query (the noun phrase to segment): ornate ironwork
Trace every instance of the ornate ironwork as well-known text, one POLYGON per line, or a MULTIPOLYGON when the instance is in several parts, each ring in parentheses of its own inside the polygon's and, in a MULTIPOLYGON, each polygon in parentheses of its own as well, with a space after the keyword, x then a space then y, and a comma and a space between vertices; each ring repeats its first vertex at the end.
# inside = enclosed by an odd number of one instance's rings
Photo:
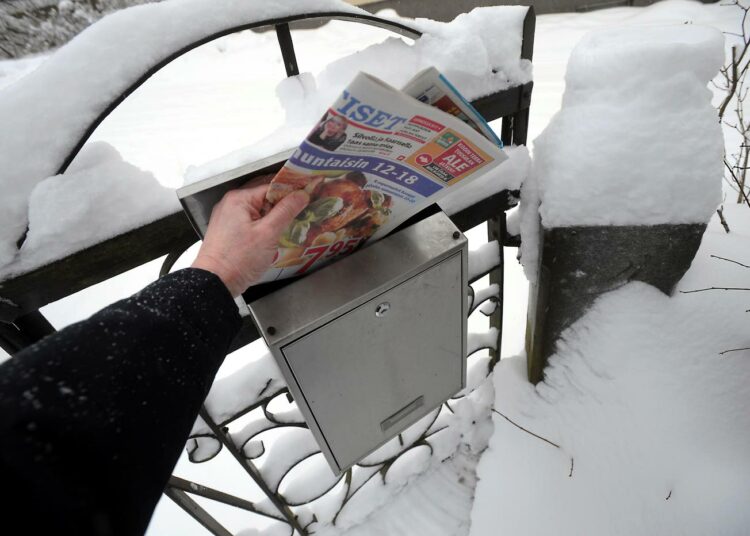
MULTIPOLYGON (((333 476, 294 402, 288 399, 288 390, 279 383, 279 376, 273 375, 258 382, 266 386, 238 407, 221 400, 221 385, 210 394, 188 442, 189 459, 196 464, 211 461, 225 447, 268 497, 269 505, 259 505, 174 476, 168 487, 217 501, 286 523, 301 535, 313 534, 316 524, 322 521, 334 524, 354 496, 374 479, 386 484, 391 469, 404 457, 419 449, 426 449, 432 457, 434 450, 431 440, 449 428, 448 416, 454 413, 451 404, 466 398, 474 389, 472 385, 353 467, 340 476, 333 476), (337 502, 333 516, 324 517, 316 512, 316 502, 324 498, 337 502), (312 487, 309 482, 298 480, 297 473, 314 472, 317 476, 312 487), (262 436, 273 429, 275 436, 273 446, 267 450, 262 436)), ((484 304, 497 300, 499 289, 491 285, 484 288, 470 288, 470 312, 475 311, 484 304)), ((254 377, 270 370, 276 371, 275 366, 268 367, 272 356, 269 352, 236 373, 246 377, 254 377)), ((494 350, 495 346, 484 341, 469 348, 468 359, 482 350, 494 350)), ((490 374, 489 360, 477 361, 481 378, 490 374)), ((193 505, 167 494, 191 515, 196 517, 193 505)), ((215 531, 199 521, 215 534, 224 534, 219 530, 215 531)), ((488 268, 485 275, 495 269, 497 265, 488 268)))

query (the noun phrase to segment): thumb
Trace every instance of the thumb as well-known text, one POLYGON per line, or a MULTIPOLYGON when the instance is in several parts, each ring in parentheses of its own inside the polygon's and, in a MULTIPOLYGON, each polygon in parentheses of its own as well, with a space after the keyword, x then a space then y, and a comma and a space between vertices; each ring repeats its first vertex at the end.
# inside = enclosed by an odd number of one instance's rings
POLYGON ((306 207, 310 200, 309 194, 301 190, 287 195, 276 204, 261 221, 269 234, 275 238, 278 238, 300 212, 306 207))

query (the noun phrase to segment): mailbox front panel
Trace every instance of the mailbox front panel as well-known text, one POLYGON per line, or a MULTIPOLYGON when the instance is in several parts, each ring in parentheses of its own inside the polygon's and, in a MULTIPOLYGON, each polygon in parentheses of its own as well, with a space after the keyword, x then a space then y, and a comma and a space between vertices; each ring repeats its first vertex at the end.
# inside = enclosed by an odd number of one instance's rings
POLYGON ((315 421, 310 427, 322 436, 340 470, 346 469, 428 413, 463 387, 465 373, 464 308, 466 296, 462 278, 462 253, 457 253, 282 348, 283 357, 300 389, 315 421))

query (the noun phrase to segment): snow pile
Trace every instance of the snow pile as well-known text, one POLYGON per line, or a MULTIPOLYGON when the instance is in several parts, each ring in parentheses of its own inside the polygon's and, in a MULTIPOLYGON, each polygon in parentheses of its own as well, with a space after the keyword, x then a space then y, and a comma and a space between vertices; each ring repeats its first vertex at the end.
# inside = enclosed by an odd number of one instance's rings
POLYGON ((66 174, 49 178, 39 183, 32 192, 29 201, 29 232, 16 260, 0 268, 0 278, 32 269, 110 238, 131 229, 132 220, 147 223, 179 210, 179 204, 173 191, 161 186, 151 174, 123 161, 118 152, 106 143, 98 142, 87 145, 66 174))
POLYGON ((596 225, 646 225, 708 222, 721 200, 723 137, 707 85, 722 65, 724 58, 722 33, 713 28, 683 24, 677 25, 634 26, 593 31, 585 35, 571 53, 566 75, 566 86, 561 109, 534 143, 534 158, 530 176, 521 189, 521 257, 528 279, 535 281, 539 247, 539 213, 544 228, 596 225))
POLYGON ((417 73, 427 67, 434 66, 451 81, 467 99, 472 100, 506 88, 529 82, 532 78, 531 62, 520 59, 523 22, 528 8, 522 6, 499 6, 486 8, 477 8, 467 14, 459 15, 453 22, 445 23, 422 19, 397 19, 397 21, 424 32, 423 37, 411 43, 401 38, 392 37, 330 63, 317 75, 307 72, 281 81, 277 87, 276 94, 285 112, 286 118, 285 124, 257 143, 233 152, 220 158, 186 170, 185 183, 190 184, 224 171, 235 168, 298 145, 345 87, 361 71, 368 72, 395 87, 402 87, 417 73))
POLYGON ((5 193, 0 199, 2 222, 0 229, 0 266, 9 262, 16 253, 15 243, 27 227, 27 198, 34 186, 44 179, 54 175, 91 122, 118 96, 146 71, 171 53, 201 38, 241 24, 294 14, 337 11, 355 13, 366 13, 339 0, 314 0, 278 2, 250 2, 243 0, 168 0, 160 3, 146 4, 119 11, 101 20, 84 31, 33 72, 0 92, 0 160, 3 164, 0 174, 0 187, 5 193))
POLYGON ((545 228, 579 225, 643 225, 673 223, 700 223, 708 221, 721 200, 723 138, 707 85, 724 61, 723 36, 717 29, 693 25, 628 27, 595 31, 585 36, 572 52, 568 66, 562 108, 534 143, 534 172, 539 183, 541 198, 540 214, 545 228))
POLYGON ((540 194, 538 181, 532 162, 531 171, 522 185, 520 192, 520 201, 518 209, 508 221, 509 232, 513 228, 519 232, 522 239, 519 251, 520 260, 526 277, 529 282, 536 282, 538 273, 541 235, 539 211, 540 201, 540 194))
POLYGON ((492 241, 483 244, 477 247, 470 247, 468 259, 468 280, 472 281, 488 273, 491 269, 500 264, 501 258, 501 247, 498 241, 492 241))
MULTIPOLYGON (((205 406, 215 423, 221 425, 245 413, 251 407, 274 398, 287 388, 274 359, 263 340, 259 339, 235 352, 233 361, 239 359, 242 364, 230 373, 214 381, 205 402, 205 406)), ((199 417, 194 424, 187 447, 191 460, 197 464, 210 460, 221 450, 222 446, 203 419, 199 417)), ((264 412, 256 409, 242 425, 242 429, 232 431, 232 437, 237 444, 242 446, 248 456, 255 457, 262 455, 264 447, 260 441, 251 441, 252 436, 273 427, 274 423, 268 420, 264 412)), ((292 418, 283 421, 303 422, 301 418, 292 418)), ((281 422, 283 417, 274 413, 272 417, 281 422)), ((294 404, 294 416, 299 414, 294 404)))
MULTIPOLYGON (((632 283, 600 298, 588 313, 564 333, 557 354, 551 358, 544 382, 534 388, 527 381, 524 358, 503 359, 495 370, 495 409, 526 429, 556 444, 558 448, 527 433, 495 413, 495 433, 478 467, 479 482, 472 518, 472 535, 512 534, 517 535, 637 534, 744 535, 750 522, 750 465, 746 454, 750 437, 750 359, 750 350, 730 351, 750 346, 746 312, 749 293, 712 291, 666 296, 643 283, 632 283)), ((715 230, 679 287, 683 292, 711 285, 750 287, 750 269, 708 256, 712 252, 750 265, 747 249, 736 249, 749 238, 715 230)))
POLYGON ((344 506, 337 518, 335 527, 331 523, 331 513, 335 512, 346 491, 345 481, 340 482, 330 494, 315 503, 315 512, 321 522, 315 529, 316 534, 331 536, 336 534, 359 535, 387 534, 391 535, 436 534, 443 536, 458 536, 466 534, 468 523, 469 494, 474 482, 474 468, 480 453, 485 449, 491 430, 489 410, 493 396, 492 382, 486 378, 486 360, 470 361, 470 372, 473 365, 485 370, 478 383, 467 387, 471 392, 465 397, 449 401, 452 412, 443 408, 438 417, 428 416, 405 432, 403 446, 394 440, 368 457, 363 463, 375 462, 393 454, 393 448, 403 453, 382 475, 378 467, 356 467, 351 486, 359 489, 344 506), (427 430, 426 444, 414 444, 423 430, 427 430), (439 496, 432 495, 437 488, 441 491, 439 496), (377 519, 371 517, 374 512, 378 512, 377 519))
POLYGON ((522 40, 523 21, 528 9, 524 6, 496 6, 479 8, 458 16, 451 22, 445 23, 424 19, 396 19, 419 30, 425 34, 411 45, 400 38, 392 38, 329 64, 316 78, 318 87, 322 92, 333 91, 325 100, 329 104, 358 71, 366 71, 396 87, 401 87, 418 72, 433 65, 451 81, 467 99, 472 100, 502 89, 530 81, 532 76, 531 62, 520 59, 522 40))

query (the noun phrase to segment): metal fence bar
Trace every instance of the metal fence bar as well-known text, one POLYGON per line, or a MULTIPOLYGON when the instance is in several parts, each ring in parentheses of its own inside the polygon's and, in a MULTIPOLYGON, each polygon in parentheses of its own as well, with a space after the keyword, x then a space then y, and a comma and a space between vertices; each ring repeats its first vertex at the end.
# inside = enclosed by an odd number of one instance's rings
POLYGON ((253 502, 249 501, 221 491, 172 475, 169 480, 167 487, 173 488, 225 504, 276 520, 285 521, 283 517, 273 515, 257 508, 253 502))
POLYGON ((286 71, 287 77, 295 76, 299 74, 299 70, 294 49, 290 28, 288 23, 275 25, 276 32, 286 71))
MULTIPOLYGON (((505 211, 500 211, 487 222, 489 241, 496 240, 500 243, 500 264, 490 274, 490 284, 499 284, 500 292, 496 308, 490 316, 490 326, 498 329, 498 334, 496 350, 491 350, 491 369, 500 360, 502 348, 502 328, 504 305, 504 271, 503 246, 506 241, 507 233, 505 211)), ((533 84, 529 83, 520 88, 518 107, 517 111, 510 117, 504 117, 502 121, 501 138, 505 145, 525 145, 527 140, 530 101, 533 84)), ((533 49, 535 29, 535 14, 533 6, 530 6, 524 20, 522 37, 521 58, 531 61, 533 57, 533 49)))
POLYGON ((109 114, 137 89, 157 72, 182 55, 202 45, 228 35, 246 30, 280 25, 295 21, 310 20, 329 20, 333 19, 354 21, 383 28, 414 39, 421 36, 421 32, 398 22, 386 20, 373 15, 357 14, 332 11, 303 14, 299 14, 241 24, 213 33, 195 41, 175 51, 171 51, 165 57, 150 68, 138 79, 126 89, 105 108, 91 124, 59 167, 57 174, 64 173, 93 133, 109 114))
POLYGON ((11 323, 5 323, 0 320, 0 347, 4 349, 7 353, 11 355, 36 342, 46 336, 57 331, 39 311, 34 311, 16 319, 11 323))
POLYGON ((298 531, 300 535, 305 536, 309 533, 300 525, 298 519, 285 502, 278 496, 276 492, 269 487, 258 470, 253 463, 247 460, 241 451, 230 437, 217 425, 204 406, 200 411, 200 415, 211 431, 227 449, 279 511, 283 516, 288 524, 298 531))
POLYGON ((164 492, 168 497, 215 536, 233 536, 232 533, 223 526, 205 510, 187 495, 184 491, 171 487, 167 487, 164 492))

